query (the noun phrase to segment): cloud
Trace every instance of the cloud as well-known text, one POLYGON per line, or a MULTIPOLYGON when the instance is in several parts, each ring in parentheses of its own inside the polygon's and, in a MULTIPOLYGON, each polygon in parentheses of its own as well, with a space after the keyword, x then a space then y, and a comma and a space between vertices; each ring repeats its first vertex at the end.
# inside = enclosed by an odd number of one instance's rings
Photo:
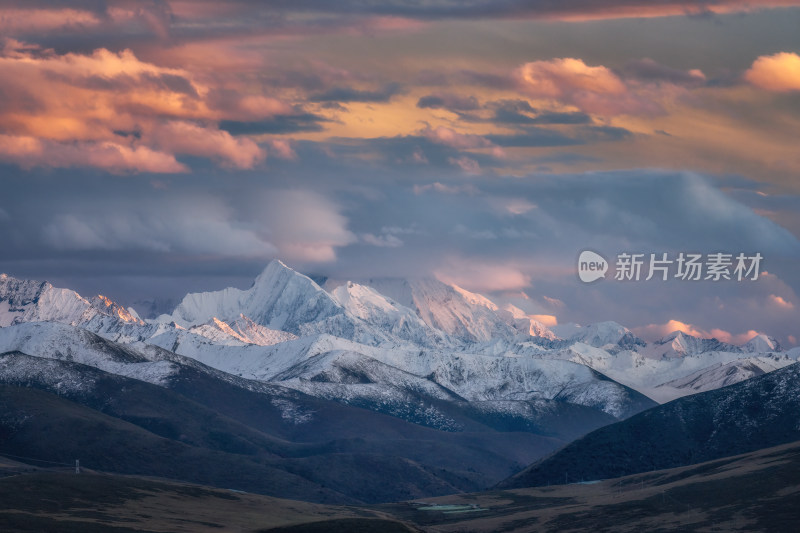
POLYGON ((421 185, 414 185, 413 189, 414 195, 419 195, 429 191, 433 191, 445 194, 477 194, 479 191, 475 186, 470 184, 464 185, 449 185, 438 182, 421 185))
POLYGON ((277 256, 278 250, 255 229, 248 224, 235 219, 231 210, 219 201, 206 198, 195 198, 191 200, 163 202, 134 210, 121 206, 104 206, 87 211, 59 213, 53 216, 43 229, 43 240, 54 249, 72 251, 104 251, 137 250, 153 252, 184 254, 211 254, 217 256, 253 257, 266 259, 277 256))
POLYGON ((102 168, 116 172, 180 172, 188 169, 174 157, 182 154, 212 158, 234 168, 251 168, 266 155, 251 139, 235 137, 213 125, 217 120, 247 117, 264 119, 295 111, 276 99, 263 96, 234 94, 214 89, 186 70, 163 67, 140 60, 129 49, 117 53, 101 48, 89 54, 70 53, 60 54, 8 39, 0 58, 0 92, 4 97, 0 104, 0 159, 24 166, 67 167, 86 166, 102 168))
POLYGON ((171 121, 157 126, 151 135, 157 145, 166 150, 173 153, 188 154, 200 157, 209 157, 216 158, 233 167, 242 169, 251 168, 266 157, 266 153, 254 142, 247 138, 235 138, 227 132, 211 127, 203 127, 197 124, 183 121, 171 121))
POLYGON ((770 294, 768 298, 769 302, 774 305, 782 309, 787 310, 791 310, 795 308, 794 304, 786 300, 782 297, 774 294, 770 294))
POLYGON ((481 108, 479 101, 473 96, 464 96, 448 93, 442 93, 440 94, 432 94, 421 97, 416 104, 418 108, 425 109, 444 109, 456 112, 461 111, 472 111, 481 108))
POLYGON ((0 21, 0 29, 4 35, 14 35, 24 33, 45 32, 60 29, 79 31, 98 26, 102 23, 102 18, 95 13, 86 10, 71 8, 59 8, 55 7, 45 8, 4 7, 0 21))
POLYGON ((769 56, 762 56, 755 60, 751 67, 744 76, 747 81, 760 88, 771 91, 779 92, 800 91, 800 55, 795 53, 782 52, 769 56))
POLYGON ((663 324, 652 324, 631 329, 633 333, 646 340, 653 341, 658 340, 674 332, 678 331, 693 336, 701 338, 715 338, 720 341, 740 346, 761 333, 754 330, 749 330, 745 332, 737 334, 731 334, 730 332, 717 328, 712 329, 708 331, 698 328, 694 325, 685 323, 678 320, 672 319, 663 324))
POLYGON ((540 314, 528 315, 533 319, 548 327, 550 327, 558 325, 558 321, 556 315, 540 314))
POLYGON ((440 126, 433 128, 427 126, 419 132, 422 136, 435 143, 461 150, 467 149, 490 148, 496 148, 495 144, 486 138, 479 135, 461 133, 444 126, 440 126))
POLYGON ((322 93, 310 96, 309 101, 316 102, 341 102, 345 103, 354 102, 370 102, 374 103, 381 102, 387 102, 394 96, 400 93, 402 89, 400 85, 396 83, 391 83, 378 90, 362 90, 346 87, 340 87, 332 88, 322 93))
MULTIPOLYGON (((422 136, 434 143, 442 145, 459 150, 490 149, 492 156, 499 158, 505 157, 505 153, 502 148, 485 137, 478 135, 461 133, 444 126, 440 126, 433 128, 427 126, 419 132, 422 136)), ((475 159, 464 156, 460 157, 449 157, 448 162, 459 167, 464 171, 470 173, 480 173, 480 165, 475 159)))
POLYGON ((642 81, 667 83, 691 87, 695 87, 703 85, 707 80, 705 75, 700 69, 681 70, 660 64, 649 58, 643 58, 628 62, 619 70, 623 77, 642 81))
POLYGON ((177 161, 173 155, 133 144, 123 144, 112 142, 99 142, 87 141, 67 144, 48 140, 42 140, 29 136, 20 136, 0 134, 0 159, 27 168, 43 166, 61 168, 88 166, 100 168, 116 173, 133 172, 176 173, 189 171, 187 167, 177 161))
POLYGON ((341 208, 333 201, 318 193, 305 190, 279 190, 266 193, 261 197, 261 212, 259 216, 281 255, 289 260, 312 263, 333 261, 336 257, 336 249, 358 241, 357 236, 347 229, 348 221, 341 213, 341 208))
POLYGON ((270 153, 282 159, 293 160, 297 159, 297 154, 292 147, 292 142, 287 139, 273 139, 267 142, 270 153))
POLYGON ((489 263, 474 259, 467 260, 451 258, 443 265, 434 271, 434 275, 441 281, 459 286, 471 291, 511 291, 521 289, 529 286, 531 281, 530 277, 512 265, 489 263))
POLYGON ((324 129, 322 124, 331 120, 313 113, 298 112, 290 115, 278 115, 262 120, 255 121, 239 120, 220 120, 219 125, 220 129, 227 131, 234 135, 283 134, 305 132, 318 132, 324 129))
POLYGON ((543 98, 562 99, 571 95, 590 94, 603 94, 620 95, 626 93, 626 88, 620 79, 608 68, 601 66, 588 66, 582 60, 573 58, 562 58, 546 61, 537 61, 526 63, 518 69, 517 74, 524 85, 525 90, 536 97, 543 98))
POLYGON ((604 66, 591 66, 576 58, 558 58, 546 61, 535 61, 523 64, 513 74, 521 91, 534 98, 554 101, 575 106, 586 112, 607 115, 630 114, 650 114, 660 112, 661 106, 651 98, 641 97, 633 91, 610 69, 604 66))
POLYGON ((379 247, 386 247, 393 248, 403 246, 404 242, 396 236, 392 234, 378 235, 368 233, 360 234, 360 238, 363 243, 379 247))
POLYGON ((522 215, 538 207, 537 205, 524 198, 510 198, 508 199, 502 199, 496 204, 503 210, 513 215, 522 215))
POLYGON ((479 174, 481 170, 480 164, 475 160, 466 156, 462 156, 457 158, 448 158, 448 162, 453 165, 458 167, 466 173, 471 174, 479 174))
MULTIPOLYGON (((749 0, 719 0, 712 2, 693 3, 682 0, 665 0, 657 2, 646 0, 609 0, 601 2, 594 0, 576 0, 569 2, 502 0, 466 0, 455 2, 448 0, 434 0, 423 2, 410 2, 402 0, 390 0, 379 2, 366 2, 358 0, 342 0, 334 6, 323 0, 296 0, 288 10, 285 4, 278 4, 270 14, 274 14, 281 8, 291 13, 291 7, 307 16, 301 20, 309 19, 308 14, 318 14, 323 21, 335 16, 351 19, 366 19, 368 28, 378 31, 415 29, 419 21, 461 19, 537 19, 574 21, 695 15, 738 12, 747 12, 757 9, 794 5, 791 0, 763 0, 756 4, 749 0)), ((223 28, 234 22, 238 22, 237 30, 242 31, 243 27, 249 28, 254 22, 245 15, 251 3, 246 0, 234 0, 221 7, 208 3, 179 2, 174 7, 176 14, 197 24, 203 21, 224 21, 223 28)), ((355 31, 354 27, 343 27, 340 31, 355 31)))

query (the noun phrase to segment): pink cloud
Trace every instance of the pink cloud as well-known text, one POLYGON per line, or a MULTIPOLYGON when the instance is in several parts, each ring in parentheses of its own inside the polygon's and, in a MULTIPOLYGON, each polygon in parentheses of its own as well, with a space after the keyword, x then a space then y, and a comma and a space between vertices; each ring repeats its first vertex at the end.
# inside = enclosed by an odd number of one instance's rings
POLYGON ((102 21, 92 12, 73 8, 51 9, 27 9, 6 7, 2 9, 2 14, 0 18, 0 30, 4 34, 9 35, 26 32, 42 32, 65 28, 67 29, 82 30, 100 25, 102 21))
POLYGON ((277 246, 281 257, 292 261, 313 262, 328 262, 336 259, 336 249, 359 241, 357 236, 347 229, 348 221, 337 204, 320 194, 306 190, 288 190, 274 192, 261 199, 263 226, 270 233, 272 242, 277 246))
POLYGON ((530 286, 531 278, 513 265, 485 263, 474 260, 462 260, 451 258, 445 265, 434 271, 434 276, 441 281, 463 287, 470 291, 485 291, 489 292, 498 291, 514 291, 530 286))
POLYGON ((663 324, 652 324, 631 329, 637 336, 650 341, 657 340, 677 331, 700 338, 715 338, 723 342, 737 345, 741 345, 761 333, 754 330, 749 330, 743 333, 733 334, 729 332, 718 328, 714 328, 707 331, 690 324, 678 320, 672 319, 663 324))
POLYGON ((175 159, 173 155, 153 150, 145 146, 135 146, 119 144, 111 142, 86 142, 63 144, 27 136, 17 136, 0 134, 0 160, 8 161, 24 167, 46 166, 57 167, 93 166, 115 172, 132 172, 176 173, 188 171, 186 167, 175 159))
POLYGON ((558 325, 558 321, 556 316, 552 315, 542 314, 533 314, 529 317, 539 322, 548 327, 550 327, 558 325))
POLYGON ((298 158, 297 154, 292 147, 292 143, 288 140, 284 139, 273 139, 268 142, 269 152, 282 159, 293 160, 298 158))
POLYGON ((782 309, 787 310, 791 310, 795 308, 794 304, 786 300, 782 297, 774 294, 769 294, 768 301, 772 304, 782 309))
MULTIPOLYGON (((659 94, 651 95, 644 91, 640 94, 618 77, 615 73, 605 66, 589 66, 582 59, 570 58, 558 58, 546 61, 535 61, 524 64, 513 73, 521 90, 533 98, 545 99, 575 106, 587 112, 607 115, 628 114, 657 113, 661 111, 661 106, 654 100, 659 94)), ((638 85, 635 89, 644 89, 638 85)))
POLYGON ((751 67, 744 76, 747 81, 756 86, 766 90, 778 92, 800 91, 800 55, 793 53, 782 52, 769 56, 762 56, 755 60, 751 67))
POLYGON ((187 154, 204 157, 214 157, 219 159, 233 167, 242 169, 251 168, 266 157, 265 152, 254 142, 247 138, 235 138, 227 132, 211 127, 203 127, 193 123, 178 121, 171 121, 156 128, 152 135, 158 145, 174 153, 187 154))
MULTIPOLYGON (((176 155, 185 154, 214 159, 228 167, 250 169, 267 156, 263 148, 247 137, 233 135, 216 127, 218 120, 252 120, 293 112, 292 108, 280 100, 267 96, 220 89, 207 79, 183 69, 164 67, 141 60, 128 49, 117 53, 100 48, 89 54, 70 53, 61 55, 7 38, 0 56, 0 91, 5 97, 0 103, 0 133, 4 134, 0 158, 25 166, 92 166, 119 171, 181 172, 188 169, 174 159, 176 155)), ((286 142, 276 141, 272 145, 275 155, 287 158, 295 157, 286 142)))
POLYGON ((479 163, 475 160, 466 156, 464 156, 457 158, 448 158, 448 162, 453 165, 458 167, 466 173, 471 174, 479 174, 481 170, 479 163))

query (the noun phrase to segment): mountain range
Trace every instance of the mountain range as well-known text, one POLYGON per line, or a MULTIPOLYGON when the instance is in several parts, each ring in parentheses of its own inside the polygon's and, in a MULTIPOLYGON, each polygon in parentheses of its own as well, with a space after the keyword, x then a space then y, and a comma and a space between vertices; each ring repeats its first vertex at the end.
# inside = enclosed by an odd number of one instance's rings
POLYGON ((82 454, 105 470, 162 475, 262 493, 323 502, 373 502, 480 489, 492 485, 586 433, 627 419, 669 400, 724 387, 790 366, 800 355, 799 349, 784 351, 774 339, 759 335, 740 347, 679 332, 649 344, 616 322, 548 327, 513 306, 501 307, 485 297, 433 279, 382 279, 320 284, 275 260, 247 288, 188 294, 170 313, 147 319, 103 296, 88 298, 48 283, 0 276, 0 374, 6 410, 0 423, 0 452, 65 462, 82 454), (88 434, 87 419, 97 430, 92 446, 69 432, 70 424, 88 434), (400 482, 389 486, 383 481, 388 471, 400 482), (52 436, 42 439, 44 428, 56 428, 52 436), (215 467, 196 469, 198 461, 215 467))

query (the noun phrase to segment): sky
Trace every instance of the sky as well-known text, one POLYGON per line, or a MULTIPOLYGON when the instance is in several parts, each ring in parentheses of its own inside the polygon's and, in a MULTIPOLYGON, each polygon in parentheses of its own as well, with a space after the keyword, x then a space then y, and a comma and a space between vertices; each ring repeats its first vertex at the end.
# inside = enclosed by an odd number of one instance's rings
POLYGON ((272 258, 321 280, 433 277, 517 306, 549 325, 615 320, 651 341, 675 330, 737 343, 764 332, 793 347, 800 337, 800 1, 575 0, 260 1, 3 0, 0 11, 0 271, 19 278, 47 280, 85 295, 103 294, 145 312, 175 304, 186 292, 248 286, 272 258), (718 253, 730 254, 730 280, 676 278, 679 254, 699 254, 705 266, 718 253), (584 284, 577 275, 579 253, 596 251, 609 263, 606 279, 584 284), (620 254, 644 254, 642 279, 615 280, 620 254), (762 257, 757 278, 737 279, 734 268, 736 256, 762 257), (666 281, 659 274, 646 281, 650 254, 671 261, 666 281))

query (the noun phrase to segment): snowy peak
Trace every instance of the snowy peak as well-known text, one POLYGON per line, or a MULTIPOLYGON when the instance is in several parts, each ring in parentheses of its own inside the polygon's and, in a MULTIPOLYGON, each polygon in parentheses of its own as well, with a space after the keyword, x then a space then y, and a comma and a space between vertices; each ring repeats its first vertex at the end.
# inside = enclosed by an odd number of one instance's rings
POLYGON ((91 299, 90 303, 93 308, 98 310, 105 315, 115 317, 127 323, 135 323, 139 325, 144 325, 144 323, 133 309, 127 309, 114 302, 108 298, 102 295, 98 295, 91 299))
POLYGON ((615 322, 611 321, 605 321, 578 328, 567 340, 575 342, 581 342, 595 347, 602 348, 607 346, 620 347, 624 349, 633 349, 638 346, 645 346, 646 343, 634 335, 630 330, 615 322))
POLYGON ((94 367, 107 372, 148 382, 161 385, 176 371, 176 366, 167 361, 152 361, 142 353, 127 346, 109 341, 81 328, 54 322, 29 322, 0 328, 0 353, 17 352, 36 357, 77 363, 94 367))
POLYGON ((460 294, 466 302, 472 305, 485 307, 493 311, 497 311, 499 309, 496 304, 484 296, 479 294, 470 292, 456 285, 453 284, 449 286, 460 294))
POLYGON ((2 273, 0 277, 0 327, 23 322, 52 321, 75 325, 86 323, 97 317, 110 317, 125 323, 145 325, 138 316, 103 295, 87 300, 73 290, 56 288, 49 283, 32 280, 20 280, 2 273))
POLYGON ((371 279, 365 282, 375 292, 395 305, 410 309, 428 326, 464 343, 483 342, 498 339, 510 340, 520 335, 524 336, 541 337, 552 340, 557 337, 544 325, 514 306, 502 308, 485 296, 467 290, 455 285, 449 285, 433 278, 396 279, 371 279))
POLYGON ((779 352, 782 351, 782 347, 776 339, 763 334, 758 334, 741 346, 742 350, 748 353, 779 352))
POLYGON ((344 310, 330 295, 309 278, 292 270, 279 261, 272 261, 256 279, 252 287, 246 290, 228 288, 220 291, 188 294, 170 316, 161 317, 161 321, 172 320, 185 327, 203 324, 215 317, 226 322, 234 321, 242 315, 249 317, 256 323, 272 329, 298 333, 303 325, 320 321, 343 314, 344 310))
POLYGON ((498 306, 483 296, 444 283, 435 279, 423 278, 414 280, 394 279, 371 280, 367 282, 372 288, 411 309, 430 327, 437 329, 450 336, 466 342, 484 342, 497 338, 511 339, 519 333, 507 320, 498 315, 498 306))
POLYGON ((334 299, 351 315, 370 325, 401 339, 411 341, 425 346, 442 344, 447 342, 446 336, 439 330, 429 327, 412 309, 408 308, 381 294, 373 288, 352 282, 348 282, 335 288, 331 293, 334 299))
POLYGON ((739 347, 724 343, 715 338, 708 339, 696 337, 681 331, 676 331, 672 333, 648 346, 648 355, 655 358, 662 358, 681 357, 700 354, 713 351, 742 352, 739 347))
POLYGON ((517 307, 512 304, 507 304, 504 308, 497 310, 498 316, 503 318, 516 329, 521 333, 528 334, 532 337, 538 337, 550 340, 556 340, 558 337, 546 326, 517 307))
POLYGON ((240 315, 240 317, 233 322, 229 324, 230 329, 245 339, 247 343, 263 346, 267 346, 298 338, 297 336, 284 331, 271 329, 256 323, 252 320, 244 315, 240 315))
MULTIPOLYGON (((198 335, 217 345, 228 346, 241 346, 250 344, 261 346, 267 346, 294 339, 298 337, 288 332, 270 329, 258 324, 241 314, 237 320, 229 323, 224 322, 215 317, 204 324, 192 327, 187 330, 190 334, 198 335)), ((180 337, 179 333, 176 338, 180 337)))

